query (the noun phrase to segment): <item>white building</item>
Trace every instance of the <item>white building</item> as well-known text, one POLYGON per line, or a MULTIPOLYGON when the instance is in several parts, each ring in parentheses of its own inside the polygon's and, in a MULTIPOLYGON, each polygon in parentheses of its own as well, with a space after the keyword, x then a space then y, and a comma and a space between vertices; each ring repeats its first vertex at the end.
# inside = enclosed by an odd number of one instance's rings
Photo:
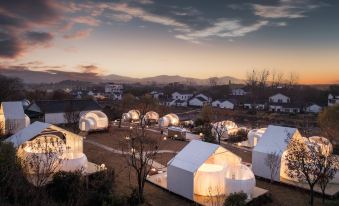
POLYGON ((186 100, 176 99, 172 99, 174 100, 170 100, 166 102, 166 105, 169 106, 174 106, 183 107, 187 107, 188 103, 188 101, 186 100))
POLYGON ((209 102, 209 104, 212 100, 210 97, 202 93, 195 95, 195 97, 199 97, 209 102))
POLYGON ((292 113, 294 114, 302 112, 301 111, 301 106, 297 104, 289 103, 270 103, 269 107, 269 111, 274 112, 292 113))
POLYGON ((251 198, 255 184, 255 179, 251 169, 241 163, 241 158, 229 151, 219 145, 204 142, 196 140, 192 140, 189 144, 184 147, 175 157, 168 162, 167 175, 167 186, 168 190, 179 195, 191 200, 195 200, 196 195, 203 196, 228 195, 232 193, 243 191, 251 198))
POLYGON ((105 85, 105 93, 108 94, 109 97, 114 100, 120 100, 122 99, 123 91, 123 85, 119 84, 109 83, 105 85))
POLYGON ((191 106, 201 107, 208 104, 209 103, 208 99, 206 99, 200 96, 197 96, 192 98, 188 101, 188 105, 191 106))
POLYGON ((313 103, 308 105, 307 105, 304 110, 305 112, 310 113, 314 113, 316 114, 321 112, 322 108, 320 105, 313 103))
POLYGON ((280 93, 276 94, 272 96, 269 97, 269 102, 272 103, 290 103, 290 98, 287 96, 280 93))
POLYGON ((231 94, 235 96, 243 96, 247 94, 247 93, 244 89, 240 88, 235 88, 237 89, 232 89, 232 90, 231 94))
POLYGON ((252 152, 252 169, 255 175, 263 178, 270 179, 271 177, 271 171, 268 165, 266 165, 265 161, 269 155, 274 153, 279 156, 278 172, 274 175, 273 179, 276 181, 280 181, 281 160, 283 153, 287 148, 289 140, 293 138, 302 138, 301 134, 299 133, 298 129, 294 128, 285 127, 269 125, 265 132, 257 143, 252 152))
POLYGON ((234 109, 234 104, 231 102, 232 101, 219 99, 212 102, 212 107, 215 107, 229 109, 234 109))
POLYGON ((339 94, 329 94, 328 97, 328 106, 332 106, 338 104, 339 104, 339 94))
POLYGON ((35 101, 27 108, 27 112, 34 115, 34 117, 41 121, 52 124, 64 124, 68 123, 67 121, 66 114, 78 115, 82 112, 87 112, 95 110, 102 110, 101 106, 94 100, 78 99, 74 100, 43 100, 35 101))
POLYGON ((164 93, 163 92, 153 91, 149 93, 151 94, 150 95, 155 99, 159 99, 160 97, 164 96, 164 93))
POLYGON ((187 101, 194 96, 192 95, 194 94, 190 93, 182 94, 178 92, 174 92, 173 94, 172 92, 172 96, 171 94, 173 100, 183 100, 187 101))
POLYGON ((23 104, 20 100, 15 102, 2 102, 0 106, 0 134, 4 134, 5 135, 9 134, 13 134, 26 127, 30 124, 30 120, 28 116, 24 113, 23 104))

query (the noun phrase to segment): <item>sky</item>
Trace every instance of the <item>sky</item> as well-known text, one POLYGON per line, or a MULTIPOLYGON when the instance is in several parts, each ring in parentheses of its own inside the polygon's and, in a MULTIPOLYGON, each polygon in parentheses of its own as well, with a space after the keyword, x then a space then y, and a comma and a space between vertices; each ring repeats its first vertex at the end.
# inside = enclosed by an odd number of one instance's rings
POLYGON ((123 1, 113 0, 80 1, 42 0, 0 0, 0 68, 15 69, 46 70, 57 70, 87 73, 97 75, 115 74, 132 77, 146 77, 166 74, 198 78, 208 78, 214 76, 230 76, 243 79, 249 71, 266 69, 287 75, 292 72, 298 74, 300 83, 339 83, 339 0, 277 0, 273 1, 225 0, 127 0, 123 1))

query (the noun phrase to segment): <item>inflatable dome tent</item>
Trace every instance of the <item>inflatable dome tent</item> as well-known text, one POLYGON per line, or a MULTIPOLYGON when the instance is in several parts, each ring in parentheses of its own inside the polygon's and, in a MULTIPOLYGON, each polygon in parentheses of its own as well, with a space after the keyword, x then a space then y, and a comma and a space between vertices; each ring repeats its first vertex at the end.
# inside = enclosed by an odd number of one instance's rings
POLYGON ((211 128, 212 135, 216 137, 217 139, 218 134, 222 134, 221 140, 222 139, 228 139, 229 135, 236 134, 236 133, 238 130, 238 126, 233 121, 225 120, 227 121, 223 121, 217 122, 212 125, 212 130, 211 128))
MULTIPOLYGON (((318 148, 323 155, 327 156, 331 155, 333 151, 333 147, 329 140, 324 137, 317 136, 313 136, 308 138, 304 137, 303 136, 301 142, 302 140, 306 144, 308 148, 313 147, 318 147, 318 148)), ((298 182, 298 179, 289 177, 288 174, 290 172, 288 168, 287 163, 286 157, 288 154, 288 150, 287 150, 283 152, 281 160, 280 176, 285 179, 296 182, 298 182)), ((339 175, 337 172, 334 177, 329 183, 339 184, 339 175)))
POLYGON ((82 112, 80 115, 79 125, 79 129, 82 131, 86 131, 87 132, 91 131, 106 130, 108 127, 108 119, 105 113, 95 110, 96 111, 82 112))
POLYGON ((248 138, 248 144, 251 148, 252 147, 256 146, 257 143, 265 132, 267 128, 262 128, 258 129, 254 129, 250 130, 247 136, 248 138))
POLYGON ((122 121, 127 122, 135 122, 139 120, 140 119, 140 115, 141 115, 139 111, 137 110, 130 110, 129 112, 125 113, 122 114, 122 121))
POLYGON ((17 148, 17 154, 20 158, 24 159, 23 163, 30 178, 28 180, 35 184, 36 184, 34 176, 42 173, 49 172, 54 173, 58 171, 72 171, 81 170, 86 172, 88 163, 86 155, 83 152, 83 137, 53 125, 47 123, 35 122, 8 138, 4 141, 13 143, 13 146, 17 148))
POLYGON ((158 122, 159 118, 159 114, 153 111, 150 111, 146 113, 143 119, 144 122, 148 124, 154 124, 158 122))
POLYGON ((179 124, 179 117, 175 114, 171 113, 169 114, 168 114, 159 119, 159 127, 162 128, 168 127, 171 126, 178 126, 179 124))

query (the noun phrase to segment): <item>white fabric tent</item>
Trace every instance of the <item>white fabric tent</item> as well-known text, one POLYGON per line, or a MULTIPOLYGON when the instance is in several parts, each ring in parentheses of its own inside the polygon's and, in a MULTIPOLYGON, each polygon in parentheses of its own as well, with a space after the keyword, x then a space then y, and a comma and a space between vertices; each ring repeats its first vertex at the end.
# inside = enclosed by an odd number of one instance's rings
MULTIPOLYGON (((255 175, 258 176, 269 179, 271 178, 270 171, 269 167, 265 163, 267 156, 272 153, 276 153, 281 158, 283 153, 286 149, 288 144, 288 140, 294 138, 300 138, 301 136, 298 129, 294 128, 277 126, 269 125, 267 129, 260 139, 260 140, 254 148, 252 152, 252 169, 255 175)), ((275 181, 280 181, 280 175, 278 171, 274 178, 275 181)), ((278 170, 280 172, 280 162, 278 170)))
POLYGON ((159 126, 160 128, 164 128, 170 126, 175 126, 179 125, 179 117, 175 114, 171 113, 169 114, 168 114, 159 119, 159 126))
POLYGON ((144 117, 144 121, 146 121, 148 123, 157 123, 159 119, 159 115, 158 113, 153 111, 150 111, 146 113, 144 117))
POLYGON ((101 112, 102 111, 94 110, 96 111, 82 112, 80 115, 79 125, 79 129, 82 131, 89 131, 104 130, 108 128, 108 119, 105 113, 101 112))
POLYGON ((256 145, 262 136, 265 132, 267 128, 261 128, 259 129, 254 129, 250 130, 247 136, 248 138, 248 145, 251 147, 257 146, 256 145))
POLYGON ((23 106, 21 101, 17 101, 15 102, 3 102, 1 103, 0 112, 0 122, 2 129, 1 133, 6 134, 13 133, 13 134, 24 128, 30 124, 30 120, 29 118, 24 112, 23 106))
MULTIPOLYGON (((185 147, 168 163, 167 174, 167 186, 170 191, 187 198, 193 200, 195 195, 209 195, 210 191, 213 195, 221 194, 225 194, 226 189, 225 178, 229 174, 236 181, 238 177, 234 175, 238 173, 237 169, 241 164, 241 158, 229 151, 218 145, 195 140, 193 140, 185 147), (230 172, 226 173, 226 169, 230 172)), ((249 174, 246 176, 253 176, 253 174, 249 169, 249 174)), ((248 190, 250 191, 252 187, 250 184, 248 190)))
POLYGON ((212 125, 212 130, 211 128, 212 135, 218 138, 218 134, 222 134, 221 139, 226 139, 232 134, 236 134, 237 131, 238 133, 238 127, 235 122, 228 120, 223 121, 217 122, 212 125))
POLYGON ((87 165, 87 158, 83 151, 83 137, 53 125, 46 123, 38 122, 34 122, 34 123, 16 133, 5 140, 5 142, 10 142, 19 150, 23 151, 22 157, 26 157, 32 153, 39 154, 39 149, 35 147, 31 147, 31 144, 34 144, 34 140, 42 137, 46 138, 58 138, 64 142, 60 147, 63 152, 58 158, 62 158, 61 165, 61 170, 68 171, 73 171, 77 169, 86 169, 87 165))
POLYGON ((129 112, 125 113, 122 114, 122 121, 127 122, 131 122, 138 121, 140 118, 140 111, 136 110, 130 110, 129 112))

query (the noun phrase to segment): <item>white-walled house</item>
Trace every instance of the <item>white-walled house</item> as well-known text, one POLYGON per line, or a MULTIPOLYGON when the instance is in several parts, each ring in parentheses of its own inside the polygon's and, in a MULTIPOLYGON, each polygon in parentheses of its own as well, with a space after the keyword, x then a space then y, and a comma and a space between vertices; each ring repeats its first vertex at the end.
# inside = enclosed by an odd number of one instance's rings
POLYGON ((292 113, 294 114, 302 112, 301 111, 301 106, 299 104, 289 103, 270 103, 269 107, 269 111, 274 112, 292 113))
POLYGON ((333 94, 329 94, 328 97, 328 106, 333 106, 337 104, 339 104, 339 94, 337 94, 331 93, 333 94))
POLYGON ((166 106, 176 106, 183 107, 187 107, 188 103, 187 100, 173 99, 170 100, 166 102, 166 106))
POLYGON ((312 104, 308 104, 304 109, 305 112, 310 113, 314 113, 316 114, 321 112, 322 108, 323 107, 319 105, 314 103, 310 103, 312 104))
POLYGON ((171 94, 172 98, 172 99, 177 100, 183 100, 187 101, 194 96, 193 95, 192 93, 188 93, 182 94, 178 92, 175 92, 171 94))
POLYGON ((234 96, 243 96, 247 94, 247 93, 244 89, 240 88, 235 88, 237 89, 232 89, 231 95, 232 94, 234 96))
POLYGON ((269 155, 274 153, 279 156, 278 171, 273 178, 276 181, 280 181, 281 177, 280 178, 281 168, 281 159, 284 152, 287 148, 289 140, 293 138, 300 138, 302 137, 298 130, 299 129, 294 128, 269 125, 265 132, 257 143, 252 152, 252 169, 255 175, 263 178, 270 179, 271 177, 270 169, 268 165, 266 165, 265 161, 269 155))
POLYGON ((269 97, 269 102, 272 103, 290 103, 290 97, 287 96, 280 93, 276 94, 272 96, 269 97))
POLYGON ((67 123, 67 119, 65 118, 65 114, 68 113, 80 114, 82 112, 87 112, 95 110, 102 110, 101 106, 94 100, 88 99, 89 100, 78 99, 73 100, 43 100, 35 101, 26 109, 27 113, 32 114, 41 121, 52 124, 63 124, 67 123))
POLYGON ((158 99, 163 96, 164 96, 164 93, 163 92, 153 91, 149 93, 154 99, 158 99))
POLYGON ((14 101, 12 102, 2 102, 0 106, 0 134, 4 134, 5 135, 9 134, 13 134, 26 127, 30 124, 30 120, 28 116, 24 113, 23 104, 21 101, 14 101))
POLYGON ((235 107, 234 103, 233 103, 229 100, 218 99, 212 102, 212 107, 215 107, 229 109, 234 109, 234 105, 235 107))
POLYGON ((211 102, 211 98, 208 96, 202 93, 198 93, 200 94, 195 95, 195 97, 200 97, 206 100, 206 101, 211 102))
POLYGON ((209 101, 204 98, 200 96, 197 96, 192 98, 188 101, 188 105, 191 106, 201 107, 209 103, 209 101))

